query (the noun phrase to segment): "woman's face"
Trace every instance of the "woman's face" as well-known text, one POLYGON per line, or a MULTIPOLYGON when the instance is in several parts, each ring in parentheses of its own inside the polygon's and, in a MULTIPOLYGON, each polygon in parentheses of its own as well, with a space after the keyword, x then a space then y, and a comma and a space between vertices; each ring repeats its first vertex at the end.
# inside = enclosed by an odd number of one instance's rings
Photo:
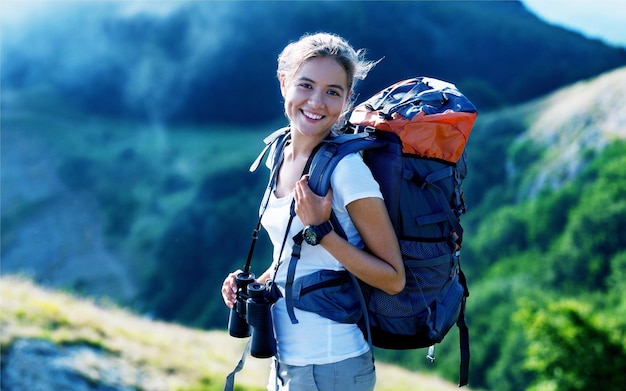
POLYGON ((318 57, 306 61, 291 80, 281 79, 281 91, 285 101, 285 111, 293 128, 304 135, 325 137, 341 115, 351 93, 347 83, 347 76, 343 67, 334 58, 318 57))

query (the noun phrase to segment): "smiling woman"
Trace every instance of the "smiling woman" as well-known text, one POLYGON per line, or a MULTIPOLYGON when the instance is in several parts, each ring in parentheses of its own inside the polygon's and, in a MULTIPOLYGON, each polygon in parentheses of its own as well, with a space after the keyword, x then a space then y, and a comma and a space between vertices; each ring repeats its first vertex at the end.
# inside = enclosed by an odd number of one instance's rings
MULTIPOLYGON (((316 298, 308 309, 297 305, 288 287, 302 283, 303 287, 299 294, 314 289, 303 281, 318 280, 329 275, 338 280, 349 271, 361 280, 388 293, 396 293, 403 289, 405 278, 399 247, 377 183, 359 154, 348 155, 339 162, 331 177, 332 190, 324 196, 315 195, 308 184, 308 167, 318 145, 334 131, 345 124, 344 114, 350 105, 355 80, 363 78, 375 63, 362 60, 362 51, 356 51, 342 38, 332 34, 321 33, 306 36, 284 48, 278 59, 278 77, 289 129, 282 147, 275 148, 268 159, 272 184, 263 202, 262 223, 274 246, 274 261, 258 279, 246 270, 231 273, 223 282, 222 293, 226 305, 233 309, 229 330, 233 336, 246 336, 246 327, 237 315, 243 312, 241 304, 248 294, 256 300, 256 293, 261 286, 271 298, 271 317, 264 318, 273 329, 260 352, 256 337, 251 342, 251 354, 256 357, 270 357, 276 354, 268 386, 270 390, 329 390, 362 391, 373 390, 376 379, 372 352, 356 322, 360 318, 351 311, 358 297, 350 278, 345 279, 341 291, 330 295, 306 293, 316 298), (298 265, 288 249, 294 246, 296 236, 304 233, 307 242, 302 243, 298 265), (337 312, 353 314, 341 317, 319 310, 330 301, 345 304, 337 312), (338 234, 330 221, 332 209, 348 239, 338 234)), ((259 325, 251 314, 247 319, 256 331, 259 325)))

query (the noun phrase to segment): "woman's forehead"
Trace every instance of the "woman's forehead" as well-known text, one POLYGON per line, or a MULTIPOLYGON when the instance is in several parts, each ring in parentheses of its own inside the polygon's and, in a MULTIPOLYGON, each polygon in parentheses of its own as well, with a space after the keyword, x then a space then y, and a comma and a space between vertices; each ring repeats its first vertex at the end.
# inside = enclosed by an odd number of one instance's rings
POLYGON ((348 89, 348 76, 346 71, 344 68, 338 61, 331 57, 317 57, 306 60, 301 65, 294 76, 294 79, 306 78, 316 83, 324 85, 334 85, 342 88, 343 89, 348 89))

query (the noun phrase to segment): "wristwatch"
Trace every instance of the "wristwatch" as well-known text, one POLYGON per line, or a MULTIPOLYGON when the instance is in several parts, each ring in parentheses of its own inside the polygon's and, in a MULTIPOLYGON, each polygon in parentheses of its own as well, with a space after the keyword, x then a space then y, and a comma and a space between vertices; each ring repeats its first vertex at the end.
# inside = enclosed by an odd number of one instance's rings
POLYGON ((303 236, 306 243, 314 246, 319 244, 324 236, 333 231, 333 227, 330 221, 327 221, 323 223, 318 225, 310 225, 306 227, 303 232, 303 236))

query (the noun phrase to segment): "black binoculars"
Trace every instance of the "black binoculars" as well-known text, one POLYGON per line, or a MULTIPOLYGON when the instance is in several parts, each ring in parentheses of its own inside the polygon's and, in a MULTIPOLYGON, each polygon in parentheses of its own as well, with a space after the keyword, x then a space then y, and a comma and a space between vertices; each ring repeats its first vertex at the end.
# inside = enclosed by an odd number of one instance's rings
POLYGON ((251 356, 259 358, 268 358, 273 357, 276 353, 276 342, 274 336, 273 325, 270 308, 275 301, 272 297, 271 290, 271 282, 267 285, 261 283, 255 282, 255 276, 251 273, 241 273, 236 276, 237 296, 236 302, 234 308, 230 310, 228 325, 229 334, 234 337, 241 338, 252 336, 250 350, 251 356))

